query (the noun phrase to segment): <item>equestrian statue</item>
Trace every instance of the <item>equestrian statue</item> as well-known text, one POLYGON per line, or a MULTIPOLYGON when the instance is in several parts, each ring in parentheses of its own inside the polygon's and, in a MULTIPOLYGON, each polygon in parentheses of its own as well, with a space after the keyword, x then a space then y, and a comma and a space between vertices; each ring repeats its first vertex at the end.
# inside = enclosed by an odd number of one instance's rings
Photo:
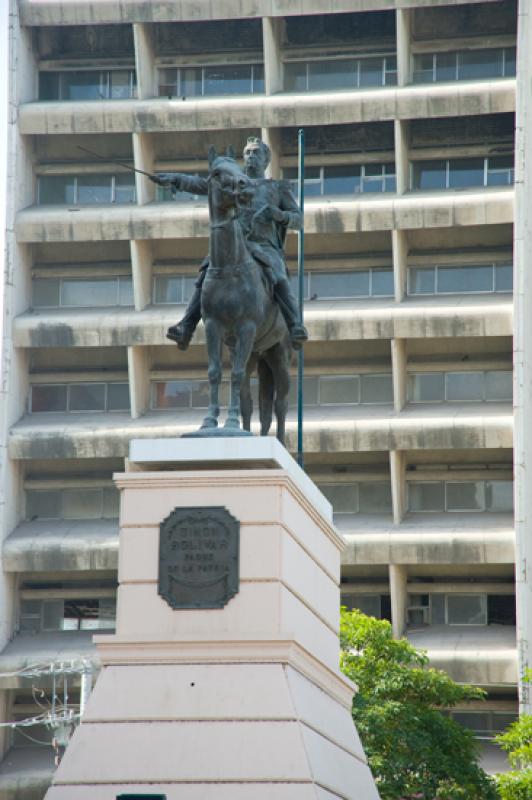
POLYGON ((198 435, 216 435, 219 415, 219 391, 222 369, 222 345, 228 346, 231 358, 230 404, 222 435, 240 435, 240 413, 245 431, 249 431, 252 409, 250 377, 254 367, 258 368, 261 435, 268 434, 274 408, 277 420, 277 438, 284 440, 292 349, 299 349, 309 336, 300 321, 297 304, 290 285, 284 254, 284 245, 287 228, 298 229, 301 225, 301 213, 288 182, 266 179, 264 174, 271 156, 269 147, 257 137, 250 137, 244 149, 244 171, 238 166, 232 147, 222 156, 209 149, 209 173, 207 178, 179 173, 161 173, 149 177, 157 184, 179 191, 208 195, 210 227, 210 253, 202 263, 194 292, 182 320, 168 329, 167 336, 183 350, 187 349, 199 320, 204 320, 209 361, 210 403, 198 435))

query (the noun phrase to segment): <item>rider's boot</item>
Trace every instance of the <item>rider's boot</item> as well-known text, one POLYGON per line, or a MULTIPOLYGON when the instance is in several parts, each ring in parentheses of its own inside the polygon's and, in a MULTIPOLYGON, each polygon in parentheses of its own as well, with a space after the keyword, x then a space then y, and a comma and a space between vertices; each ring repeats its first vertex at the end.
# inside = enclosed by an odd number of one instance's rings
POLYGON ((200 276, 197 283, 184 315, 182 319, 175 325, 168 328, 166 335, 167 338, 175 342, 180 350, 186 350, 189 345, 196 328, 201 318, 201 288, 203 281, 200 276))
POLYGON ((275 284, 274 291, 274 295, 279 302, 279 306, 282 312, 288 327, 292 343, 293 349, 300 350, 304 342, 308 340, 308 332, 305 326, 300 323, 297 303, 293 294, 290 283, 287 279, 282 279, 275 284))

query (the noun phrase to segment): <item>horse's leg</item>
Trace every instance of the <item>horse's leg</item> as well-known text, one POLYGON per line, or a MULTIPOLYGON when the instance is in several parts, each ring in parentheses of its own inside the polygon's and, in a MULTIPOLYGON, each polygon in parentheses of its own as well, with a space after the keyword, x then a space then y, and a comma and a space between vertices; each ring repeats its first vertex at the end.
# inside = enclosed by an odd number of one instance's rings
POLYGON ((251 431, 251 419, 253 411, 253 401, 251 391, 251 376, 256 365, 256 358, 251 356, 247 365, 245 377, 242 383, 240 395, 240 404, 243 426, 244 430, 251 431))
POLYGON ((205 329, 207 345, 209 366, 208 369, 208 377, 210 385, 210 402, 207 413, 201 425, 201 429, 215 428, 218 427, 218 417, 220 412, 219 399, 219 390, 222 374, 222 362, 221 358, 222 344, 222 332, 218 323, 210 317, 205 322, 205 329))
POLYGON ((291 354, 291 346, 286 342, 282 342, 277 344, 269 350, 267 356, 269 366, 272 372, 275 391, 275 398, 274 403, 277 426, 276 437, 283 445, 285 442, 285 425, 288 406, 288 397, 290 385, 290 377, 289 370, 291 354))
POLYGON ((248 320, 241 325, 238 332, 232 361, 231 372, 230 400, 227 419, 224 428, 240 429, 240 403, 241 387, 245 376, 246 366, 251 355, 256 333, 256 325, 252 320, 248 320))
POLYGON ((261 436, 267 436, 270 429, 272 420, 274 391, 273 376, 269 366, 263 358, 258 362, 259 388, 259 410, 261 429, 261 436))

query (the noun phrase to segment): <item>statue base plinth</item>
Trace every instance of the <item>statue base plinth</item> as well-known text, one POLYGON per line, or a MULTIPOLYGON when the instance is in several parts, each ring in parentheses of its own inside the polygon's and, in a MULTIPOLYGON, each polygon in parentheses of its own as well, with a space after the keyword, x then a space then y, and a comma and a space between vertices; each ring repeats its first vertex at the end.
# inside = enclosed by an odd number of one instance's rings
POLYGON ((344 544, 331 523, 331 506, 276 440, 255 438, 231 441, 138 440, 131 443, 130 472, 114 476, 121 493, 117 634, 95 636, 103 667, 80 724, 69 744, 45 800, 113 800, 121 794, 161 794, 172 800, 379 800, 351 715, 353 685, 338 671, 338 632, 340 552, 344 544), (223 608, 173 609, 158 593, 160 524, 175 508, 223 507, 240 522, 239 590, 223 608))
POLYGON ((196 431, 186 433, 181 435, 181 438, 197 438, 201 439, 208 438, 247 438, 255 436, 251 432, 241 429, 235 429, 220 427, 216 428, 201 428, 196 431))

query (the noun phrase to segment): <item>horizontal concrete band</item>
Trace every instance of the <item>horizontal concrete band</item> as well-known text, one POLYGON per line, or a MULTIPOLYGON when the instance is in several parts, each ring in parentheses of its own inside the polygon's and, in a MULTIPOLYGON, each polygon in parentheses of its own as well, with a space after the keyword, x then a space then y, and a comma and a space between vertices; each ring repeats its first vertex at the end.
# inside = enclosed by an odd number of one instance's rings
MULTIPOLYGON (((436 305, 418 301, 398 303, 390 301, 372 301, 371 306, 340 301, 307 303, 305 310, 305 322, 312 341, 339 341, 369 339, 463 337, 482 336, 511 336, 513 332, 513 299, 485 297, 477 300, 458 298, 436 305)), ((160 345, 176 348, 166 337, 166 330, 182 312, 178 306, 170 308, 151 308, 138 312, 128 309, 113 309, 112 314, 108 311, 86 310, 28 313, 18 316, 14 323, 14 342, 16 347, 48 348, 53 347, 92 347, 160 345)), ((195 335, 193 345, 205 344, 204 327, 200 325, 195 335)))
MULTIPOLYGON (((375 7, 374 0, 167 0, 163 3, 148 2, 141 0, 78 0, 74 3, 63 0, 21 0, 20 5, 21 22, 25 25, 51 25, 150 22, 185 21, 216 19, 233 19, 262 16, 269 17, 319 13, 324 14, 369 11, 373 11, 375 7)), ((483 0, 382 0, 378 10, 445 5, 460 5, 466 2, 473 4, 483 0)))
POLYGON ((461 649, 446 650, 433 648, 429 645, 427 651, 431 666, 446 671, 455 681, 470 683, 481 686, 498 685, 515 685, 518 679, 517 658, 517 649, 498 650, 494 648, 489 648, 469 651, 461 649))
MULTIPOLYGON (((513 439, 513 416, 503 412, 489 415, 482 408, 476 415, 471 411, 459 413, 440 409, 440 416, 410 412, 392 416, 384 414, 363 419, 328 418, 325 426, 322 416, 307 414, 305 425, 304 442, 305 452, 312 453, 430 449, 473 448, 511 448, 513 439)), ((176 436, 199 427, 201 415, 194 421, 183 422, 171 415, 132 420, 128 415, 86 415, 71 421, 67 415, 59 415, 45 425, 30 418, 22 421, 11 429, 8 447, 10 458, 22 460, 48 458, 52 452, 55 458, 95 458, 128 457, 129 439, 159 436, 176 436)), ((297 424, 293 419, 288 422, 287 449, 291 452, 297 452, 297 424)))
MULTIPOLYGON (((406 195, 358 200, 336 199, 325 202, 308 202, 305 208, 305 232, 309 234, 334 234, 364 231, 431 228, 512 223, 514 214, 514 188, 499 188, 459 192, 411 193, 406 195)), ((162 203, 142 205, 93 207, 33 206, 17 214, 15 230, 18 242, 57 242, 114 240, 184 238, 209 237, 208 210, 205 205, 162 203)))
POLYGON ((288 126, 358 123, 372 121, 463 116, 511 112, 515 110, 515 79, 506 79, 498 82, 470 82, 457 84, 412 86, 312 94, 281 94, 233 98, 177 99, 160 99, 81 102, 35 102, 22 105, 19 111, 19 127, 22 134, 41 135, 160 132, 216 130, 246 128, 276 128, 288 126))

